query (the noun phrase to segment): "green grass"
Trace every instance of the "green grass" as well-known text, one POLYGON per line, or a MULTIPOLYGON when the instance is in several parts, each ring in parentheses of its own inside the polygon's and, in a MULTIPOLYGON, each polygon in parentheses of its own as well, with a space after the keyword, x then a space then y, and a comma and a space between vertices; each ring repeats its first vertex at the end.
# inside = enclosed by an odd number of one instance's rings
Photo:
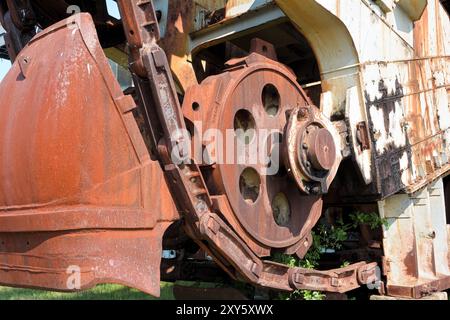
MULTIPOLYGON (((37 290, 13 288, 5 287, 0 287, 0 300, 155 300, 156 298, 134 289, 118 285, 106 284, 108 285, 99 285, 92 289, 87 291, 74 293, 63 293, 37 290)), ((173 300, 172 284, 166 283, 161 283, 161 300, 173 300)))
MULTIPOLYGON (((5 287, 0 286, 0 300, 174 300, 175 298, 173 292, 173 283, 161 282, 161 298, 155 298, 138 290, 119 285, 109 284, 99 285, 90 290, 74 293, 65 293, 41 290, 25 289, 5 287)), ((206 288, 213 288, 222 286, 222 284, 184 281, 177 281, 176 285, 206 288)))

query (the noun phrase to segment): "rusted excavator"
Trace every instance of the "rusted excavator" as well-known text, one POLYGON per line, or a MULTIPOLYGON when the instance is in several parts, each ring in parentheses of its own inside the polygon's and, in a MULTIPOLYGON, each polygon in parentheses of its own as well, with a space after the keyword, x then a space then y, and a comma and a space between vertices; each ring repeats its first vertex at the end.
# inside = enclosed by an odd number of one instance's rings
POLYGON ((447 1, 431 0, 216 0, 212 1, 194 0, 0 0, 0 23, 6 31, 5 44, 13 66, 0 84, 0 285, 68 291, 89 288, 100 283, 119 283, 159 296, 161 280, 226 278, 269 290, 290 292, 302 289, 342 293, 373 283, 381 295, 418 298, 450 288, 449 250, 450 138, 450 26, 447 1), (328 261, 318 270, 283 264, 273 258, 277 254, 304 257, 314 244, 313 229, 319 222, 333 225, 355 211, 376 213, 385 223, 375 230, 359 228, 340 250, 320 249, 328 261), (79 286, 71 286, 68 279, 78 272, 79 286), (121 16, 114 16, 109 6, 116 5, 121 16), (118 76, 111 67, 124 71, 118 76))

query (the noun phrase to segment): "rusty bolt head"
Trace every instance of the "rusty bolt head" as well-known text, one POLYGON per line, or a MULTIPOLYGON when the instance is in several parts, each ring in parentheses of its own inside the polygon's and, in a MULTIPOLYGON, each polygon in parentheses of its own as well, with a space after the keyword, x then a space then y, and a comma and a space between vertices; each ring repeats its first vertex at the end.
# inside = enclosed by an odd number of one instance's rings
POLYGON ((300 108, 298 112, 297 117, 298 120, 302 120, 307 117, 309 112, 308 113, 308 108, 304 107, 302 108, 300 108))

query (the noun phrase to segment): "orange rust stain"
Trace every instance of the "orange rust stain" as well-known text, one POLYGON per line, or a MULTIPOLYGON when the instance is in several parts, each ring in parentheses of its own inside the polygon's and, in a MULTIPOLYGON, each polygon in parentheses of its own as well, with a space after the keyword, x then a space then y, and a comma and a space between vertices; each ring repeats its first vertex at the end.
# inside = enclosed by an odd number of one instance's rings
POLYGON ((429 12, 427 7, 424 12, 420 20, 415 22, 414 31, 414 47, 416 56, 422 57, 427 55, 429 51, 429 43, 428 37, 429 33, 428 26, 428 18, 429 12))
POLYGON ((441 11, 440 9, 441 5, 439 1, 435 0, 436 15, 435 22, 436 26, 435 28, 436 32, 435 37, 436 35, 436 42, 438 53, 439 54, 445 53, 444 52, 444 37, 440 26, 442 26, 441 19, 441 11))

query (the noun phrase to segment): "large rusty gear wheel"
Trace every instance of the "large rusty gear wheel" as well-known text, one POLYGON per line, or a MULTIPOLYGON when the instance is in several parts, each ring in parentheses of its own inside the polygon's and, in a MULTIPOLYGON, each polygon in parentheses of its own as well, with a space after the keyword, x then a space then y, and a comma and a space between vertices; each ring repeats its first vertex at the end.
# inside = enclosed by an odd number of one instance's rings
MULTIPOLYGON (((234 131, 232 144, 243 146, 246 155, 265 153, 272 161, 278 160, 280 167, 276 174, 272 175, 265 174, 273 162, 253 161, 242 162, 235 154, 233 161, 215 162, 204 168, 205 177, 212 196, 225 195, 231 209, 233 218, 229 214, 223 213, 226 219, 242 237, 242 230, 253 240, 259 245, 270 250, 259 253, 260 256, 267 255, 273 249, 282 249, 289 253, 299 252, 303 255, 311 244, 310 232, 319 219, 322 208, 322 199, 319 193, 315 194, 306 192, 292 176, 292 169, 282 153, 270 152, 271 147, 265 148, 265 142, 269 145, 276 143, 287 144, 285 135, 291 135, 292 127, 291 114, 295 111, 314 108, 314 113, 318 112, 296 81, 295 75, 287 68, 281 64, 256 53, 252 53, 246 58, 233 60, 227 63, 229 69, 220 75, 208 78, 201 84, 188 90, 183 105, 183 111, 186 118, 193 126, 193 133, 205 132, 209 129, 219 129, 225 139, 229 137, 230 130, 234 131), (267 139, 259 133, 264 129, 273 133, 267 139), (256 135, 251 129, 257 130, 256 135)), ((334 161, 327 158, 325 162, 325 171, 334 166, 334 161)), ((225 141, 223 155, 227 155, 226 147, 230 148, 230 141, 225 141)), ((327 136, 328 132, 322 125, 320 137, 327 136)), ((325 150, 334 150, 335 146, 332 142, 325 150)), ((315 162, 319 161, 316 155, 315 162)))

